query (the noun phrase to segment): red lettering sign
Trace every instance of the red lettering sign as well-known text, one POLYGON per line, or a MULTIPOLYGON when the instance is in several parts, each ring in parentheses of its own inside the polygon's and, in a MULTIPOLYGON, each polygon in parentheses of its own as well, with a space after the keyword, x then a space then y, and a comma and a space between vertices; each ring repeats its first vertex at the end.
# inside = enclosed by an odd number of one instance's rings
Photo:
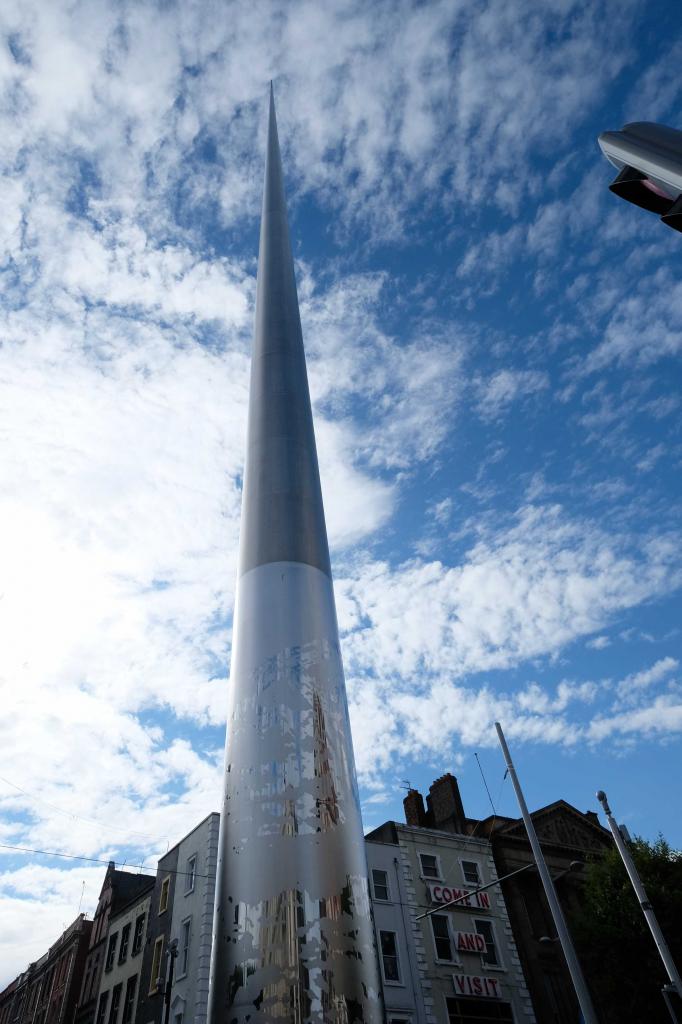
POLYGON ((456 948, 460 951, 482 953, 485 949, 485 941, 482 935, 478 933, 469 933, 458 931, 456 934, 456 948))
POLYGON ((487 892, 480 892, 473 895, 469 890, 437 884, 439 885, 429 885, 430 894, 432 902, 445 904, 452 903, 453 908, 462 907, 476 907, 487 910, 490 909, 490 899, 487 892))
POLYGON ((501 993, 497 979, 465 975, 453 975, 453 984, 457 994, 491 998, 501 998, 501 993))

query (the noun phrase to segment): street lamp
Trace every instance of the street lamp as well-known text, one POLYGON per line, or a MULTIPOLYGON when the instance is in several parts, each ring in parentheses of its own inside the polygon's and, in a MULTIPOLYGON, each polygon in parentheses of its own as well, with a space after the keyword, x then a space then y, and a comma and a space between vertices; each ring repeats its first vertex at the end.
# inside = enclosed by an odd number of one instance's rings
POLYGON ((165 1009, 164 1012, 164 1024, 169 1024, 171 993, 173 981, 175 960, 178 954, 178 938, 171 940, 166 954, 169 958, 164 996, 165 1009))
POLYGON ((657 947, 670 981, 662 990, 663 996, 673 1020, 677 1020, 669 996, 669 992, 675 992, 682 1000, 682 981, 676 965, 658 922, 652 906, 648 898, 640 877, 623 837, 621 830, 611 812, 606 793, 600 789, 596 795, 602 806, 615 842, 643 913, 657 947))

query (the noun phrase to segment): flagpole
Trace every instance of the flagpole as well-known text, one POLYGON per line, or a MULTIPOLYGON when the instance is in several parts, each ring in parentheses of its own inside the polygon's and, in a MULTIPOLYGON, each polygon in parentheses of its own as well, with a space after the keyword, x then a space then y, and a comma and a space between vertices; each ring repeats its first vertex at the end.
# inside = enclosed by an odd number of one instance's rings
POLYGON ((559 901, 522 791, 500 723, 496 722, 495 726, 506 764, 517 798, 533 854, 563 951, 579 1004, 584 1024, 599 1024, 559 901))
POLYGON ((631 855, 624 841, 623 836, 609 806, 606 794, 603 790, 599 790, 596 795, 602 806, 614 839, 616 846, 621 857, 643 913, 653 937, 673 988, 682 1000, 682 981, 678 970, 669 948, 658 923, 657 919, 631 855))

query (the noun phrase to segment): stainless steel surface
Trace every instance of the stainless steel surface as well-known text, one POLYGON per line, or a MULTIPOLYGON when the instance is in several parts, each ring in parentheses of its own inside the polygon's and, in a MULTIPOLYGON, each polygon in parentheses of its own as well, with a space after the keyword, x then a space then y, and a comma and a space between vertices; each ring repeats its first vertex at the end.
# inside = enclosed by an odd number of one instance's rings
POLYGON ((506 764, 517 798, 535 861, 541 880, 571 977, 583 1019, 585 1024, 599 1024, 591 999, 555 889, 522 791, 500 723, 496 722, 495 726, 506 764))
POLYGON ((301 334, 286 217, 274 109, 271 98, 260 254, 241 544, 229 696, 224 795, 221 819, 208 1011, 208 1024, 287 1022, 326 1024, 379 1024, 383 1017, 363 836, 301 334))
POLYGON ((255 328, 252 362, 246 465, 243 495, 240 550, 240 574, 272 561, 298 561, 312 565, 331 576, 329 556, 295 279, 291 252, 273 96, 271 92, 259 255, 255 328))

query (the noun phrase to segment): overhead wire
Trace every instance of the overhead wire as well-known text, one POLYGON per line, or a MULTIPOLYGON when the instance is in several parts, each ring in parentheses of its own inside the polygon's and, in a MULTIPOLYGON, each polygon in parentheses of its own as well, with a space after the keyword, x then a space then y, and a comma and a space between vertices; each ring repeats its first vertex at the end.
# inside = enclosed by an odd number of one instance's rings
POLYGON ((0 774, 0 780, 36 803, 41 804, 70 819, 79 821, 98 828, 149 839, 158 839, 165 840, 168 845, 170 841, 169 836, 161 836, 144 833, 131 829, 126 829, 85 817, 58 807, 41 797, 37 797, 0 774))
MULTIPOLYGON (((477 752, 473 752, 483 781, 483 783, 493 812, 493 819, 490 833, 494 830, 495 823, 498 816, 484 772, 477 752)), ((505 771, 497 798, 498 806, 505 780, 507 776, 507 772, 505 771)), ((482 821, 482 819, 477 822, 471 835, 475 836, 477 830, 482 821)))
MULTIPOLYGON (((112 863, 116 866, 115 861, 81 855, 75 855, 52 851, 22 847, 4 843, 0 843, 0 849, 6 849, 24 853, 55 857, 106 865, 112 863)), ((162 874, 167 875, 211 879, 215 876, 194 872, 187 872, 174 869, 161 868, 162 874)), ((144 864, 128 864, 125 860, 121 866, 125 866, 143 871, 151 870, 144 864)))

